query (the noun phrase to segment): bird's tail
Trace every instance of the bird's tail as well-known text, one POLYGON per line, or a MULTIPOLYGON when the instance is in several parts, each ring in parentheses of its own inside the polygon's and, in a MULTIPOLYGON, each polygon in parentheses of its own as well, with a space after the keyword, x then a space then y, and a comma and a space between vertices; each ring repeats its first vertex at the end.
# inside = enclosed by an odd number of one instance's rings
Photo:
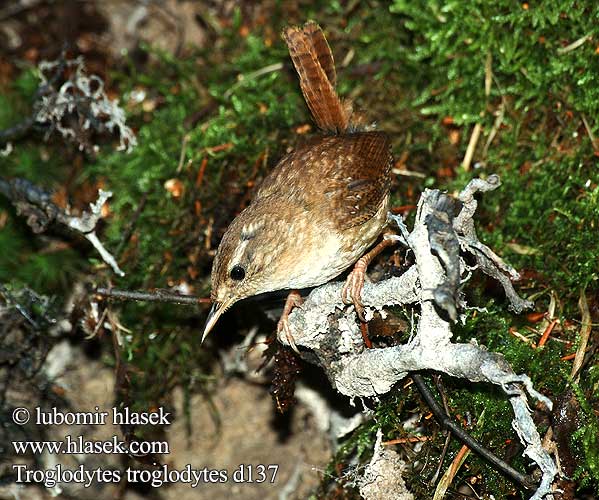
POLYGON ((336 73, 333 55, 322 30, 318 24, 313 21, 309 21, 302 27, 288 27, 283 32, 283 37, 287 44, 291 58, 299 76, 301 89, 307 104, 318 127, 323 130, 335 133, 342 133, 347 131, 351 125, 352 107, 350 101, 342 102, 335 89, 336 81, 336 73))

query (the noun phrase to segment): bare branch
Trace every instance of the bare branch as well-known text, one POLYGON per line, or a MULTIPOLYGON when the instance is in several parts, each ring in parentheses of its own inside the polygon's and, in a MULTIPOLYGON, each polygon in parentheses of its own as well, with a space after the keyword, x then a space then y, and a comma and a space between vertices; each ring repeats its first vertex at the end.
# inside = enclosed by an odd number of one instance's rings
POLYGON ((150 292, 142 291, 134 291, 111 288, 98 287, 95 291, 96 294, 106 297, 121 300, 129 300, 154 302, 175 303, 175 304, 193 306, 202 303, 209 303, 211 299, 187 295, 183 295, 159 289, 150 292))
POLYGON ((52 202, 51 195, 27 180, 18 178, 10 180, 0 178, 0 193, 7 197, 14 205, 18 214, 27 217, 27 222, 35 234, 44 232, 50 223, 57 222, 82 235, 94 246, 104 261, 120 276, 124 276, 124 272, 119 267, 117 262, 100 241, 95 232, 96 226, 102 217, 101 210, 106 201, 111 197, 112 193, 99 190, 97 202, 90 204, 90 212, 84 212, 78 217, 73 216, 52 202))
POLYGON ((415 384, 439 423, 442 427, 448 429, 464 444, 512 480, 517 483, 522 487, 528 490, 534 489, 534 482, 531 478, 520 473, 514 469, 508 464, 485 448, 477 441, 465 431, 452 419, 447 415, 442 407, 437 403, 421 375, 417 374, 411 374, 415 384))

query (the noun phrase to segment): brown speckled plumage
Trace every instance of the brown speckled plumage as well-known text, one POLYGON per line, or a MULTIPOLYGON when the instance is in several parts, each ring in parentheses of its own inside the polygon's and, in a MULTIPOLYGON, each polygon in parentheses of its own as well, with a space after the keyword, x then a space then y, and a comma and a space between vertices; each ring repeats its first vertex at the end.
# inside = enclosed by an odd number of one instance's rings
POLYGON ((377 212, 388 192, 391 165, 390 144, 386 135, 382 132, 360 132, 338 136, 317 137, 282 158, 276 167, 264 180, 256 195, 256 199, 267 196, 277 196, 301 203, 309 211, 334 211, 332 219, 340 231, 366 222, 377 212))
POLYGON ((238 300, 267 291, 317 286, 334 278, 354 263, 376 240, 386 223, 392 157, 388 137, 381 131, 363 131, 358 120, 352 118, 352 104, 341 102, 335 90, 336 77, 333 57, 323 32, 316 23, 310 22, 301 28, 287 28, 283 35, 300 78, 300 86, 317 126, 330 134, 314 137, 282 158, 262 183, 250 205, 231 223, 220 244, 214 261, 212 273, 212 298, 215 304, 205 330, 206 335, 220 314, 238 300))

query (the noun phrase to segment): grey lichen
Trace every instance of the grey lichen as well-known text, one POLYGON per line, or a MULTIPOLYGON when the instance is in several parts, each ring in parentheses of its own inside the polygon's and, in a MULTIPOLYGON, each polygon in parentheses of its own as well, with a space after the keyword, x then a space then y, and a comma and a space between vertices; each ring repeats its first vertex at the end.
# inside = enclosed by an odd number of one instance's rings
MULTIPOLYGON (((118 101, 109 99, 104 90, 104 82, 96 75, 87 75, 82 56, 72 60, 42 61, 38 68, 44 90, 35 106, 35 122, 49 126, 49 133, 56 129, 66 139, 77 143, 80 150, 89 149, 88 139, 89 131, 106 132, 117 135, 119 139, 118 149, 130 152, 137 143, 134 133, 126 123, 125 111, 119 106, 118 101), (63 71, 63 67, 69 68, 70 75, 57 89, 47 75, 63 71)), ((92 149, 97 152, 98 147, 93 145, 92 149)))
POLYGON ((413 500, 414 496, 408 489, 402 478, 402 472, 406 467, 406 463, 400 458, 399 454, 391 449, 385 447, 382 443, 382 431, 378 430, 373 456, 366 468, 364 473, 358 482, 360 494, 365 500, 386 500, 390 498, 397 500, 413 500))

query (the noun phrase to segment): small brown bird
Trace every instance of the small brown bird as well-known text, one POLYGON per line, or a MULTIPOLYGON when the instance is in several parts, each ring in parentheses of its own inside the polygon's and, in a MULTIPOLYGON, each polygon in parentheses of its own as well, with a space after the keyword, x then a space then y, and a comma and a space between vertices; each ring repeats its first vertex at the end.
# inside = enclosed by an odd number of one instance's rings
MULTIPOLYGON (((331 280, 358 261, 343 290, 344 303, 354 303, 361 318, 363 308, 359 300, 366 267, 374 255, 374 251, 359 259, 377 239, 386 225, 392 160, 389 140, 384 132, 366 130, 362 119, 353 114, 351 103, 340 100, 335 89, 336 77, 333 56, 322 30, 315 22, 308 22, 302 27, 289 27, 282 33, 300 79, 301 89, 315 122, 326 135, 315 137, 282 158, 263 182, 249 206, 236 217, 223 236, 214 261, 211 275, 213 304, 204 329, 203 340, 223 313, 237 301, 260 293, 285 289, 294 290, 289 294, 277 331, 284 332, 291 346, 296 349, 287 324, 287 317, 292 308, 300 304, 301 298, 296 290, 319 285, 331 280)), ((377 246, 377 253, 389 240, 385 240, 377 246)))

